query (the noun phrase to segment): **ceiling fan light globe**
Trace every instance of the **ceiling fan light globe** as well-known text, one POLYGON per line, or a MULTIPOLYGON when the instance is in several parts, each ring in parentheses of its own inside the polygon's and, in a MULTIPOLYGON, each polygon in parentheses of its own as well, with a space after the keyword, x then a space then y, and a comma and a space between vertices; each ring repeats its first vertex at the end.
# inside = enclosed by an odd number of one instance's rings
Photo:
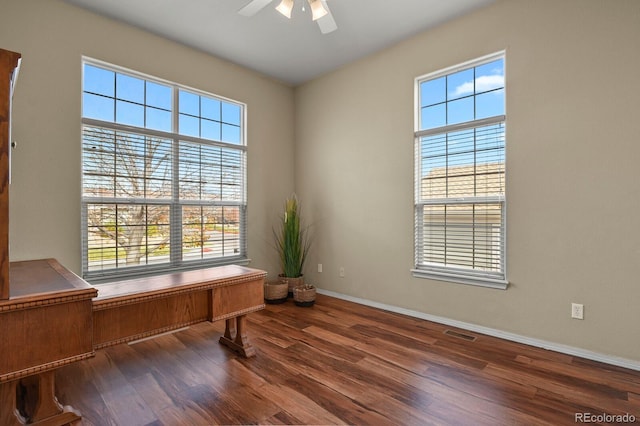
POLYGON ((291 15, 294 4, 294 0, 282 0, 278 6, 277 5, 276 10, 289 19, 291 19, 291 15))
POLYGON ((325 8, 320 0, 309 0, 309 3, 312 10, 312 20, 315 21, 319 19, 328 14, 328 12, 325 8))

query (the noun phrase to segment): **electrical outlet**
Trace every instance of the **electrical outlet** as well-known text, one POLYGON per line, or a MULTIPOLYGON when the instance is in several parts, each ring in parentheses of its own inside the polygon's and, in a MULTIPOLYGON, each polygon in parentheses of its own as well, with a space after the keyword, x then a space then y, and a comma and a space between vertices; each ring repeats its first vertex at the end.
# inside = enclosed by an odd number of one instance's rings
POLYGON ((584 304, 572 303, 571 306, 571 317, 574 319, 578 319, 583 320, 584 318, 584 304))
POLYGON ((345 269, 344 267, 340 267, 339 272, 339 276, 341 277, 345 277, 345 269))
POLYGON ((318 273, 322 273, 323 267, 321 263, 319 263, 318 266, 318 273))

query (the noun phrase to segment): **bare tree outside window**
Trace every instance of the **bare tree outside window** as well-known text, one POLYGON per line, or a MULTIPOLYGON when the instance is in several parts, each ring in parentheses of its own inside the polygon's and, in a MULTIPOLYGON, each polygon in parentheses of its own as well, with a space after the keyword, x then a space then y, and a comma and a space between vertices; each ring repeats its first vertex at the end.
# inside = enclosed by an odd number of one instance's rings
POLYGON ((102 203, 89 205, 87 213, 90 255, 100 253, 100 258, 111 257, 116 263, 124 262, 127 267, 152 262, 154 257, 168 256, 170 236, 170 208, 166 203, 171 197, 171 140, 92 127, 85 129, 85 173, 84 196, 98 199, 111 200, 131 201, 131 203, 102 203), (152 199, 165 204, 136 204, 134 200, 152 199))

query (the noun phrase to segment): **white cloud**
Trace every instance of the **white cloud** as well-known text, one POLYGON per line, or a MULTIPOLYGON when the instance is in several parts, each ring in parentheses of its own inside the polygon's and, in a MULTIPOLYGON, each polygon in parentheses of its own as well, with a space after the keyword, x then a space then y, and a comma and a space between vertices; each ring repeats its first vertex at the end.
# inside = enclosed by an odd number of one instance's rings
POLYGON ((504 86, 504 75, 489 75, 487 76, 482 76, 476 79, 476 87, 477 91, 481 92, 504 86))
POLYGON ((457 86, 454 92, 454 97, 458 97, 459 96, 473 93, 474 89, 473 81, 469 81, 457 86))
MULTIPOLYGON (((485 75, 477 78, 476 81, 476 88, 477 92, 482 92, 496 88, 504 86, 504 75, 485 75)), ((473 93, 474 87, 473 82, 469 81, 462 84, 456 87, 454 93, 455 97, 461 96, 473 93)))

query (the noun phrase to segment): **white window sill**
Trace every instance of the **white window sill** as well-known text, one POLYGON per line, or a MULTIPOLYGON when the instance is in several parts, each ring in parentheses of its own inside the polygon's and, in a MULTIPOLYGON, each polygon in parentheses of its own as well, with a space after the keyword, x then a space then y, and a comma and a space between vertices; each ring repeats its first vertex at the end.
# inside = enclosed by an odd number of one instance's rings
POLYGON ((506 290, 509 284, 509 281, 490 278, 474 277, 459 275, 452 273, 447 273, 423 270, 421 269, 412 269, 411 271, 413 276, 417 278, 428 279, 455 283, 497 289, 506 290))

